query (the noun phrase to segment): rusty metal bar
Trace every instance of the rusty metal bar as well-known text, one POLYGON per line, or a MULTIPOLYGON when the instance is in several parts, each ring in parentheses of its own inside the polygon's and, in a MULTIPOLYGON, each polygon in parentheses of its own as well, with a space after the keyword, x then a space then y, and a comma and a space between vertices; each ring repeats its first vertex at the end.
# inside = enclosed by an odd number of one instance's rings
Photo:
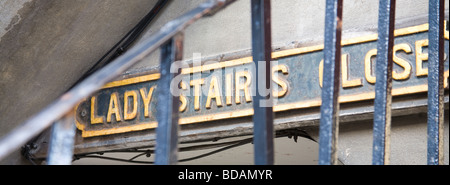
POLYGON ((325 28, 324 43, 324 61, 323 76, 322 99, 320 123, 319 140, 319 165, 326 165, 337 164, 337 144, 339 120, 339 105, 338 101, 340 84, 341 58, 341 42, 342 20, 342 14, 343 0, 327 0, 326 3, 325 28))
POLYGON ((156 139, 155 160, 155 164, 160 165, 165 165, 176 164, 178 151, 178 133, 179 127, 178 123, 179 119, 179 94, 173 94, 179 92, 171 90, 177 88, 178 83, 171 83, 173 79, 181 73, 181 68, 172 66, 177 64, 174 62, 182 60, 183 48, 183 42, 184 36, 180 33, 166 43, 161 48, 161 55, 160 72, 161 76, 158 81, 157 90, 157 113, 156 118, 159 126, 156 129, 156 139), (171 67, 177 69, 175 72, 171 71, 171 67))
POLYGON ((204 16, 209 16, 236 1, 234 0, 210 0, 201 4, 196 8, 177 18, 169 22, 158 31, 140 44, 137 45, 100 70, 94 73, 45 108, 40 112, 30 118, 1 139, 0 142, 0 161, 10 153, 18 149, 28 141, 50 126, 54 122, 73 109, 76 104, 98 90, 105 84, 113 80, 135 64, 143 59, 177 34, 182 31, 188 26, 204 16))
POLYGON ((439 165, 444 163, 444 144, 443 140, 444 134, 444 104, 443 100, 444 96, 444 90, 443 86, 444 78, 444 14, 444 0, 429 0, 429 31, 428 35, 429 39, 428 53, 429 57, 428 64, 428 138, 427 164, 431 165, 439 165))
POLYGON ((272 165, 274 162, 274 135, 273 120, 274 114, 270 94, 272 88, 270 88, 271 84, 271 13, 270 0, 251 0, 252 28, 252 54, 256 69, 256 93, 254 97, 253 104, 254 113, 253 117, 254 129, 254 160, 256 165, 272 165))
POLYGON ((393 49, 394 39, 395 13, 395 8, 396 0, 385 0, 379 2, 378 35, 377 47, 376 70, 375 96, 374 109, 374 118, 373 141, 373 157, 372 161, 374 165, 381 165, 389 163, 390 135, 391 120, 392 86, 393 49))
POLYGON ((75 120, 73 114, 67 114, 59 120, 52 125, 51 136, 49 143, 47 162, 48 165, 71 165, 73 157, 74 141, 76 130, 74 120, 75 120))

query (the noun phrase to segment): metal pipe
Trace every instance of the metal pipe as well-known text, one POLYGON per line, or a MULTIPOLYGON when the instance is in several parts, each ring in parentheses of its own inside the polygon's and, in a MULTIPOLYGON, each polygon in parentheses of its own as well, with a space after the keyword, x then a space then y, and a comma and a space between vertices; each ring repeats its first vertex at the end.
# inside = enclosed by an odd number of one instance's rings
POLYGON ((160 72, 161 76, 158 82, 157 89, 158 93, 157 100, 157 113, 156 118, 159 126, 156 129, 156 135, 155 164, 160 165, 166 165, 175 164, 177 161, 178 146, 179 114, 179 91, 171 91, 171 89, 178 88, 179 83, 172 83, 172 80, 181 73, 181 68, 173 65, 176 65, 175 61, 182 61, 183 45, 184 36, 180 33, 174 37, 161 47, 161 57, 160 72), (176 69, 174 73, 171 68, 176 69))
POLYGON ((73 157, 74 141, 75 137, 76 129, 74 121, 74 116, 71 112, 53 124, 51 134, 48 151, 47 164, 50 165, 69 165, 72 163, 73 157))
POLYGON ((271 13, 270 0, 251 0, 252 34, 252 54, 256 69, 256 86, 255 84, 256 93, 253 100, 253 106, 254 112, 253 116, 254 130, 254 160, 256 165, 272 165, 274 162, 274 142, 273 140, 274 136, 273 119, 274 115, 273 110, 273 104, 271 94, 272 89, 271 84, 271 13))
POLYGON ((374 118, 373 141, 373 157, 372 161, 374 165, 389 164, 390 136, 391 119, 392 87, 392 78, 393 56, 394 33, 395 19, 395 8, 396 0, 384 0, 379 2, 378 36, 377 47, 376 70, 375 96, 374 109, 374 118))
POLYGON ((443 86, 444 78, 444 14, 444 0, 429 0, 429 31, 428 35, 429 39, 428 53, 429 57, 428 64, 428 124, 427 128, 428 136, 427 163, 430 165, 438 165, 444 163, 444 143, 443 139, 444 135, 444 104, 443 100, 444 96, 444 90, 443 86))
POLYGON ((325 28, 324 45, 324 61, 323 76, 322 99, 320 123, 319 140, 319 165, 326 165, 337 164, 337 145, 339 121, 339 102, 338 102, 340 83, 341 59, 341 42, 342 20, 342 14, 343 0, 327 0, 326 3, 325 28))

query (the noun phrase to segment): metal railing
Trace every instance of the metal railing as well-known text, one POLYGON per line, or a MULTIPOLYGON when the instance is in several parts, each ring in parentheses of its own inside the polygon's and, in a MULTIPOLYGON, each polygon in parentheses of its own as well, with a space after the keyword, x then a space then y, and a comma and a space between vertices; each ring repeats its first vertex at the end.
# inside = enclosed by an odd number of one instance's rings
MULTIPOLYGON (((0 161, 10 153, 18 149, 31 139, 53 124, 47 161, 48 164, 70 164, 72 159, 75 130, 73 112, 73 108, 79 102, 91 95, 108 82, 120 75, 134 64, 140 61, 159 48, 161 48, 160 78, 158 82, 158 92, 170 92, 171 82, 180 72, 170 72, 171 66, 177 61, 182 60, 183 42, 183 32, 186 27, 202 17, 212 15, 236 0, 210 0, 176 19, 168 23, 155 34, 84 80, 40 112, 29 119, 0 140, 0 161)), ((319 139, 319 165, 337 164, 337 147, 339 120, 339 92, 341 64, 341 41, 343 0, 326 0, 325 32, 324 43, 324 69, 319 139)), ((390 131, 391 119, 393 47, 395 18, 395 0, 380 0, 379 8, 376 80, 375 88, 376 92, 374 107, 373 164, 389 164, 390 131)), ((444 41, 443 35, 444 17, 444 0, 429 0, 429 56, 428 97, 428 164, 443 164, 443 116, 444 41)), ((173 164, 177 163, 178 133, 178 112, 179 102, 175 93, 158 93, 157 117, 158 125, 156 132, 155 164, 173 164)), ((256 93, 253 105, 254 111, 254 154, 255 164, 267 165, 274 164, 274 151, 273 144, 274 134, 273 119, 274 115, 272 107, 260 106, 259 100, 270 98, 256 93)), ((252 53, 254 61, 265 61, 266 74, 270 74, 271 48, 271 31, 270 0, 251 0, 252 28, 252 53)), ((270 84, 259 84, 256 79, 256 87, 261 86, 268 88, 270 84)), ((266 82, 270 82, 271 75, 266 75, 266 82)), ((254 62, 258 71, 258 62, 254 62)))
MULTIPOLYGON (((341 60, 340 53, 341 47, 340 43, 341 39, 342 19, 342 6, 343 0, 326 0, 326 7, 324 51, 324 70, 319 140, 319 164, 337 164, 337 148, 336 144, 338 137, 338 118, 339 106, 338 102, 340 77, 339 76, 341 60)), ((394 33, 395 19, 395 8, 396 0, 379 0, 377 53, 374 113, 373 146, 373 155, 372 160, 374 165, 389 164, 390 126, 391 128, 392 78, 394 33)), ((429 64, 428 87, 428 164, 432 165, 443 164, 443 144, 444 104, 443 100, 444 94, 444 33, 444 0, 429 0, 429 64)))

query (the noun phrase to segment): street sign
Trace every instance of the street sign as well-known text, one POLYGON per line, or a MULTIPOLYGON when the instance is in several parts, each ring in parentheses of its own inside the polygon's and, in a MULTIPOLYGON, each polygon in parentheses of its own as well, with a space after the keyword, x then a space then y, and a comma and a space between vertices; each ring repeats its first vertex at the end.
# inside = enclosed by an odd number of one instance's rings
MULTIPOLYGON (((180 99, 180 119, 179 124, 200 124, 211 121, 249 116, 253 115, 252 96, 257 91, 253 87, 256 74, 251 56, 234 60, 215 62, 207 62, 202 65, 183 68, 178 79, 181 94, 180 99)), ((116 134, 157 128, 156 109, 157 104, 155 92, 157 81, 160 75, 156 73, 110 82, 91 97, 80 103, 76 108, 75 114, 77 127, 82 133, 83 138, 116 134)), ((274 102, 273 111, 278 112, 320 106, 323 69, 323 45, 272 52, 273 64, 271 70, 272 95, 274 102)), ((428 24, 416 26, 395 30, 393 85, 392 91, 393 96, 410 95, 427 91, 427 68, 428 24)), ((342 41, 342 55, 340 103, 355 102, 374 99, 375 95, 375 70, 376 44, 377 34, 342 41)), ((445 31, 445 79, 444 86, 448 89, 449 63, 449 32, 445 31)))

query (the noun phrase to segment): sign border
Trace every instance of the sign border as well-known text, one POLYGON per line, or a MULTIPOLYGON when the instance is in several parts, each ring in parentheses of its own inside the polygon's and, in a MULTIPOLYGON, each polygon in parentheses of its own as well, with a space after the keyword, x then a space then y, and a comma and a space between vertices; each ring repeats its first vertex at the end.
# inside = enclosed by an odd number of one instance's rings
MULTIPOLYGON (((81 124, 76 118, 76 111, 81 103, 79 103, 74 110, 76 127, 82 131, 82 136, 83 138, 138 131, 155 128, 157 127, 157 122, 155 121, 129 126, 113 128, 101 130, 85 130, 85 125, 81 124)), ((219 120, 230 118, 238 118, 253 115, 253 108, 243 110, 205 115, 180 118, 179 123, 180 125, 219 120)), ((251 56, 232 60, 230 60, 217 63, 193 67, 182 69, 181 74, 188 74, 241 65, 253 62, 251 56)), ((110 82, 103 86, 102 89, 110 88, 156 80, 160 78, 160 73, 154 73, 146 75, 110 82)), ((272 52, 272 58, 275 59, 289 56, 302 54, 316 51, 323 50, 324 44, 318 45, 272 52)), ((273 108, 275 112, 313 107, 317 107, 321 105, 321 99, 315 99, 317 100, 304 101, 279 105, 275 105, 273 108)), ((392 95, 395 96, 427 92, 428 88, 427 84, 419 85, 394 89, 392 91, 392 95)), ((343 95, 339 97, 339 103, 346 103, 374 99, 375 95, 375 92, 369 92, 356 95, 343 95)), ((428 31, 429 27, 428 23, 420 25, 398 29, 393 32, 395 37, 428 31)), ((345 46, 369 42, 377 40, 378 34, 372 34, 364 36, 343 40, 340 45, 345 46)))

